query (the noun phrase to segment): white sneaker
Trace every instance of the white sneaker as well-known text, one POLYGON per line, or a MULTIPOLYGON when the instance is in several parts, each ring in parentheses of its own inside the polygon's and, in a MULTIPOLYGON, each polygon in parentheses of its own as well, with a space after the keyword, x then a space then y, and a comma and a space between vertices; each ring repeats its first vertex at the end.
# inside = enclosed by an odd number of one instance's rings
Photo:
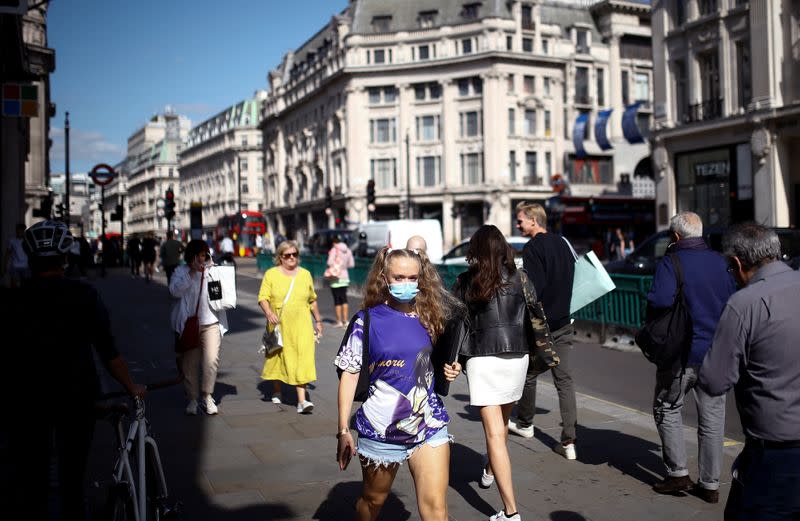
POLYGON ((575 444, 571 443, 564 445, 559 443, 554 447, 554 451, 564 457, 568 460, 576 460, 577 458, 575 444))
POLYGON ((197 415, 198 403, 196 400, 190 400, 184 412, 188 415, 197 415))
POLYGON ((506 516, 505 512, 501 510, 500 512, 489 517, 489 521, 521 521, 521 517, 519 513, 517 513, 511 516, 510 517, 506 516))
POLYGON ((509 419, 508 423, 508 427, 509 431, 514 433, 522 437, 527 438, 533 438, 534 433, 534 429, 533 425, 526 427, 518 427, 517 420, 509 419))
POLYGON ((277 396, 273 396, 271 399, 271 402, 275 404, 282 404, 281 398, 277 396))
POLYGON ((297 413, 302 414, 306 414, 311 413, 315 405, 311 402, 306 400, 297 404, 297 413))
POLYGON ((218 408, 213 399, 210 395, 205 397, 203 405, 205 410, 206 414, 210 415, 214 415, 218 413, 218 408))
POLYGON ((487 472, 484 466, 482 470, 482 474, 480 482, 480 486, 483 488, 489 488, 494 482, 495 478, 493 474, 487 472))

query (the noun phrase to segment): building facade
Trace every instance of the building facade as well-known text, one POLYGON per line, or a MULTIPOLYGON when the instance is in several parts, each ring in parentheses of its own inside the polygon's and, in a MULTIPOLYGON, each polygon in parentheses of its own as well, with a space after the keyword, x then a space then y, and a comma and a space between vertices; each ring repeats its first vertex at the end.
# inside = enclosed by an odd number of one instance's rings
MULTIPOLYGON (((184 116, 176 114, 168 106, 164 113, 153 116, 148 123, 129 137, 126 159, 116 167, 118 175, 113 182, 106 186, 103 208, 108 219, 116 204, 123 204, 125 234, 154 232, 161 237, 166 234, 168 224, 163 211, 163 199, 168 188, 172 188, 176 194, 180 192, 180 182, 178 157, 191 126, 190 120, 184 116)), ((172 226, 182 227, 183 223, 176 219, 172 226)))
POLYGON ((521 200, 547 201, 557 180, 567 183, 572 194, 592 196, 613 190, 622 175, 649 174, 649 148, 640 135, 630 143, 623 133, 623 119, 631 119, 634 134, 648 131, 651 105, 651 74, 649 10, 647 3, 609 0, 592 2, 540 1, 485 2, 416 0, 400 3, 383 0, 356 0, 297 50, 286 55, 278 68, 269 73, 270 90, 262 106, 267 213, 270 230, 301 237, 323 228, 397 217, 435 218, 441 221, 447 246, 467 236, 485 222, 494 223, 506 234, 514 233, 514 206, 521 200), (369 213, 366 202, 366 184, 375 181, 376 209, 369 213), (333 211, 325 212, 325 193, 330 187, 333 211))
MULTIPOLYGON (((69 205, 70 225, 73 233, 93 237, 99 236, 99 229, 93 230, 90 219, 85 218, 91 211, 92 196, 100 191, 88 174, 75 172, 70 175, 70 190, 69 205)), ((63 172, 50 174, 50 185, 53 195, 53 208, 54 216, 58 217, 60 212, 62 217, 66 212, 65 201, 65 176, 63 172)))
POLYGON ((258 128, 259 106, 266 96, 265 91, 258 91, 253 98, 239 102, 191 129, 179 158, 180 192, 176 192, 176 212, 181 223, 188 226, 190 206, 194 203, 201 203, 203 229, 212 232, 220 217, 233 214, 243 210, 261 211, 265 203, 264 188, 262 133, 258 128))
POLYGON ((755 220, 770 226, 800 226, 800 2, 788 0, 670 0, 657 3, 652 15, 655 88, 655 129, 652 136, 657 183, 657 219, 659 227, 667 227, 669 215, 688 209, 697 212, 707 225, 723 227, 736 222, 755 220))

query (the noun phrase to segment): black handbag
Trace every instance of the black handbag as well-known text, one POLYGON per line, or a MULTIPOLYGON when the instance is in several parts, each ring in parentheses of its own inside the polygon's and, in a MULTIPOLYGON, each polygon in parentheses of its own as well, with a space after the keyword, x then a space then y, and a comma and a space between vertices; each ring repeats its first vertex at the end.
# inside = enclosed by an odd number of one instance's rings
POLYGON ((648 304, 645 323, 634 339, 645 357, 660 369, 667 369, 676 366, 679 362, 684 368, 687 362, 693 333, 692 318, 686 303, 683 289, 684 279, 681 264, 676 253, 671 253, 669 257, 675 269, 677 291, 672 306, 665 308, 654 308, 648 304))
POLYGON ((518 270, 520 275, 521 283, 526 305, 526 314, 529 320, 530 327, 527 331, 530 350, 528 374, 537 375, 555 367, 560 363, 560 359, 553 348, 554 344, 544 310, 541 302, 537 300, 535 290, 524 271, 518 270))
POLYGON ((450 382, 446 378, 444 372, 444 365, 457 361, 460 353, 464 351, 471 352, 467 347, 474 340, 474 336, 466 307, 462 305, 457 309, 452 311, 451 315, 446 322, 444 330, 434 345, 431 360, 434 367, 434 391, 442 397, 448 395, 450 382))
MULTIPOLYGON (((359 402, 365 402, 369 396, 370 375, 369 362, 369 333, 370 323, 369 310, 365 308, 363 311, 363 330, 364 332, 362 340, 362 362, 354 397, 354 401, 359 402)), ((351 318, 340 345, 338 354, 340 354, 346 345, 355 325, 358 315, 356 314, 351 318)), ((337 375, 340 380, 343 372, 343 369, 337 367, 337 375)))

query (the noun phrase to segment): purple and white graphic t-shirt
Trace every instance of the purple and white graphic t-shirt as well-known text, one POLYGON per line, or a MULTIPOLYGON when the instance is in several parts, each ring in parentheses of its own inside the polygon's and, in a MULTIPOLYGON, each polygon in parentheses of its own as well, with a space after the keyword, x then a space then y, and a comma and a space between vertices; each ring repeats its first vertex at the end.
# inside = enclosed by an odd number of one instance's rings
MULTIPOLYGON (((370 318, 369 347, 370 379, 369 397, 356 413, 356 428, 361 437, 383 442, 399 444, 414 444, 427 440, 450 421, 440 397, 434 392, 433 380, 434 370, 431 361, 432 343, 429 335, 416 316, 411 316, 396 310, 384 304, 369 309, 370 318)), ((363 311, 361 311, 349 337, 335 359, 334 364, 342 370, 352 373, 360 373, 362 362, 362 343, 364 335, 363 311)))

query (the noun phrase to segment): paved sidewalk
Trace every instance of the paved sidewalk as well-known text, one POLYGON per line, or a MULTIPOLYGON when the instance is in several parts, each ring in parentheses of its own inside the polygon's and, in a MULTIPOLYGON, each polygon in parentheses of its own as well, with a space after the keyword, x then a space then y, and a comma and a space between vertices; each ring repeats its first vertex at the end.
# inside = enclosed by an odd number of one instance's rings
MULTIPOLYGON (((223 338, 220 372, 215 394, 221 411, 217 417, 183 415, 184 399, 178 387, 149 395, 148 412, 160 447, 172 495, 184 501, 184 520, 253 520, 282 519, 339 521, 353 519, 353 506, 360 490, 360 472, 356 463, 340 473, 335 462, 336 400, 337 378, 331 364, 343 331, 329 324, 317 349, 318 378, 309 393, 316 406, 312 415, 297 415, 293 389, 284 389, 285 406, 266 401, 272 388, 259 379, 263 358, 256 352, 264 322, 252 292, 240 292, 240 307, 229 313, 231 332, 223 338)), ((515 491, 523 519, 560 521, 695 520, 721 519, 730 479, 729 467, 739 447, 726 447, 721 503, 711 506, 694 497, 658 496, 649 487, 663 475, 659 441, 651 416, 589 396, 579 395, 578 462, 568 462, 551 450, 560 432, 557 396, 551 384, 540 383, 535 439, 529 440, 511 435, 509 446, 514 469, 515 491)), ((162 273, 150 285, 115 270, 107 278, 94 281, 110 307, 120 348, 133 365, 137 379, 151 380, 168 374, 174 365, 168 321, 169 299, 162 273)), ((452 520, 482 520, 502 507, 496 487, 484 490, 477 487, 485 445, 477 410, 469 405, 466 378, 455 381, 445 402, 452 421, 448 430, 456 437, 451 452, 451 472, 448 502, 452 520)), ((419 520, 412 481, 407 469, 401 469, 379 520, 419 520)), ((90 475, 99 482, 98 498, 112 460, 110 429, 99 427, 90 475)), ((686 428, 690 474, 696 478, 696 431, 686 428)), ((253 261, 239 262, 239 277, 261 278, 253 261)), ((329 291, 319 291, 322 314, 329 319, 333 312, 329 291)))

